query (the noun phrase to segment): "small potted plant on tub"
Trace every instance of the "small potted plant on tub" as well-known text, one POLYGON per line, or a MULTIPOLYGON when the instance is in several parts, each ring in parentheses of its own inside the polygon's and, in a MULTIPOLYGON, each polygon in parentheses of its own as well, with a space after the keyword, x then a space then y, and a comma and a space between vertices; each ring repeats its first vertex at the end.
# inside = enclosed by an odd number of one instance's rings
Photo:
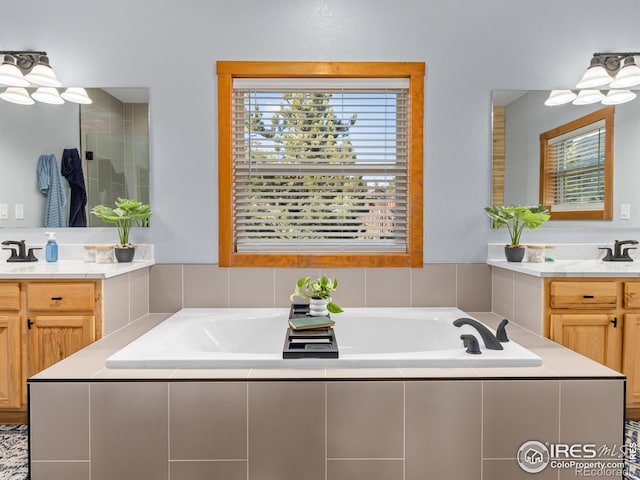
POLYGON ((510 244, 505 245, 505 255, 507 260, 511 262, 519 262, 523 259, 525 251, 524 246, 520 244, 520 238, 524 228, 535 229, 547 222, 550 218, 548 211, 543 205, 529 206, 511 205, 513 206, 489 206, 484 209, 493 222, 493 226, 497 228, 506 227, 509 233, 510 239, 510 244))
POLYGON ((299 279, 296 284, 294 292, 290 295, 290 301, 293 302, 295 297, 305 298, 309 298, 309 314, 312 316, 325 316, 329 313, 339 313, 343 312, 342 308, 336 304, 332 302, 331 293, 337 290, 338 284, 337 279, 330 279, 325 276, 312 281, 310 277, 304 277, 299 279))
POLYGON ((92 208, 91 213, 105 222, 116 225, 118 232, 120 243, 115 246, 115 254, 118 262, 131 262, 135 252, 135 246, 129 243, 129 235, 131 227, 135 225, 142 226, 148 226, 148 221, 151 215, 150 206, 136 200, 123 198, 119 197, 115 203, 115 208, 99 205, 92 208))

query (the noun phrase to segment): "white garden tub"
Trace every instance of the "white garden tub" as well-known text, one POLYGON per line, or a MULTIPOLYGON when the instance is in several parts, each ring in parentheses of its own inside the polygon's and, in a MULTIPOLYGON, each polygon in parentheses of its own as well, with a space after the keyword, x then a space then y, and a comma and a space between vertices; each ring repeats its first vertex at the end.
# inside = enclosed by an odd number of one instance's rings
POLYGON ((302 367, 325 368, 408 367, 508 367, 539 366, 543 362, 538 356, 512 341, 502 344, 505 349, 499 351, 486 349, 478 332, 471 326, 454 327, 453 321, 461 317, 473 318, 457 308, 347 308, 344 313, 333 315, 339 351, 339 359, 282 359, 282 353, 288 322, 288 308, 189 308, 178 312, 107 359, 107 368, 279 368, 302 367), (460 334, 473 334, 478 340, 483 354, 466 354, 460 334))

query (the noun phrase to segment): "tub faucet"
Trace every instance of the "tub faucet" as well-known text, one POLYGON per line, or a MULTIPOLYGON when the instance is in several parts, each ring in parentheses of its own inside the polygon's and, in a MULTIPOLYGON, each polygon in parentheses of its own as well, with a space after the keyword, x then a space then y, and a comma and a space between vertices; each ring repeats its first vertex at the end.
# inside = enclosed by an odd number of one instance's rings
POLYGON ((489 329, 479 322, 473 319, 463 317, 457 319, 453 322, 454 326, 459 327, 463 325, 469 325, 475 328, 478 332, 482 338, 486 348, 493 350, 503 350, 503 347, 500 342, 496 337, 489 329))
POLYGON ((2 249, 11 250, 11 254, 7 260, 7 262, 37 262, 38 258, 34 254, 34 250, 39 249, 38 247, 34 248, 29 248, 27 254, 27 249, 24 240, 18 241, 10 240, 2 241, 2 245, 8 246, 2 249), (17 252, 16 250, 13 246, 17 246, 17 252))
POLYGON ((633 247, 621 248, 625 245, 637 245, 639 241, 633 240, 623 240, 621 241, 615 240, 614 244, 613 253, 610 247, 599 248, 601 249, 605 249, 607 252, 602 261, 633 261, 629 254, 629 250, 637 248, 633 247))

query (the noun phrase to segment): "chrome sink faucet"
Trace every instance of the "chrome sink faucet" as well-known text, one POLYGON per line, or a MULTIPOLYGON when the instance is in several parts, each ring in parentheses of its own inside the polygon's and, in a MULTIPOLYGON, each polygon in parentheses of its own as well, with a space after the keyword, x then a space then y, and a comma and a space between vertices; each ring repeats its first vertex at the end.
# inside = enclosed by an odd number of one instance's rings
POLYGON ((639 242, 635 240, 615 240, 614 244, 613 253, 611 247, 600 247, 599 249, 608 251, 602 261, 633 261, 629 254, 629 250, 635 249, 638 247, 631 247, 623 248, 623 245, 637 245, 639 242))
POLYGON ((27 254, 27 248, 24 240, 17 241, 13 240, 7 240, 2 242, 2 246, 3 245, 7 247, 2 250, 10 250, 11 254, 7 260, 7 262, 37 262, 38 258, 34 254, 34 250, 41 249, 38 247, 29 248, 27 254), (13 247, 13 246, 17 246, 17 250, 13 247))

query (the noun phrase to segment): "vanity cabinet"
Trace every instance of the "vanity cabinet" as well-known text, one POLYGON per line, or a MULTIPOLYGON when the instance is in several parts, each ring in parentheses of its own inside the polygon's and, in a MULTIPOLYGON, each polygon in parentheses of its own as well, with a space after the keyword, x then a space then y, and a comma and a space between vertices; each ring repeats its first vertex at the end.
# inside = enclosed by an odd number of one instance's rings
MULTIPOLYGON (((100 280, 51 280, 28 280, 16 282, 0 282, 0 409, 16 409, 22 412, 26 407, 26 379, 81 349, 102 336, 102 284, 100 280)), ((6 410, 0 410, 0 419, 6 410)))
POLYGON ((20 285, 14 281, 10 283, 0 283, 0 408, 19 408, 23 401, 22 389, 23 381, 21 374, 22 345, 21 298, 20 285))
POLYGON ((627 376, 626 401, 628 407, 640 408, 640 281, 624 278, 559 278, 551 277, 544 280, 544 333, 552 340, 626 375, 627 376))
POLYGON ((28 344, 28 360, 27 377, 31 376, 79 350, 95 340, 96 285, 92 282, 61 283, 57 282, 26 283, 28 344))

